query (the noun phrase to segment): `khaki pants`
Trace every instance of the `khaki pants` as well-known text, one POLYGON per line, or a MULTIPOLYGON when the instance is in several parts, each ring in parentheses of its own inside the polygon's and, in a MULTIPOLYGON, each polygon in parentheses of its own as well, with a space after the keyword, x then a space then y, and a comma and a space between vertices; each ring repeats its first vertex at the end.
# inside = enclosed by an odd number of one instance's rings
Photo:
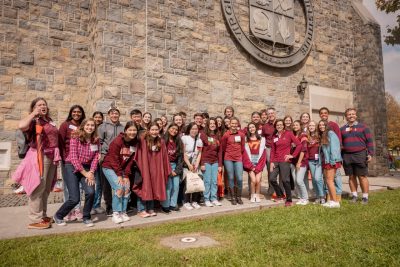
POLYGON ((28 204, 29 208, 29 218, 32 222, 36 223, 41 221, 43 217, 47 216, 46 211, 47 213, 47 203, 48 197, 50 193, 53 180, 55 176, 56 169, 56 165, 53 164, 52 160, 45 156, 44 155, 43 164, 43 178, 38 186, 32 193, 29 198, 28 204))

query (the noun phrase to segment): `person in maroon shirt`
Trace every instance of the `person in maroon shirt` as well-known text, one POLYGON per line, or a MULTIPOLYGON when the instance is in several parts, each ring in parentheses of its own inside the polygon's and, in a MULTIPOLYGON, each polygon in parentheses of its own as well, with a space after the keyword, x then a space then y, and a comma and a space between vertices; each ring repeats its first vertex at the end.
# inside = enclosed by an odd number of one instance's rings
POLYGON ((133 170, 135 170, 134 165, 134 158, 138 144, 138 130, 134 121, 128 121, 124 129, 124 132, 115 137, 109 146, 109 150, 105 156, 102 166, 103 173, 114 191, 114 194, 112 200, 112 208, 113 210, 112 221, 117 224, 130 220, 126 212, 129 199, 131 193, 130 186, 130 176, 134 175, 133 170))
POLYGON ((308 155, 309 167, 312 179, 313 184, 313 188, 317 199, 316 201, 320 204, 325 204, 325 199, 324 184, 322 172, 322 167, 319 150, 320 148, 320 139, 316 123, 315 121, 309 121, 308 144, 308 155))
POLYGON ((234 108, 231 106, 227 106, 224 110, 224 116, 230 119, 230 118, 234 117, 234 108))
POLYGON ((277 133, 273 135, 273 142, 271 148, 271 160, 269 181, 272 185, 277 195, 276 201, 280 201, 283 200, 283 193, 277 182, 277 176, 279 175, 282 180, 286 195, 286 199, 285 206, 292 206, 292 201, 290 179, 290 160, 295 157, 297 157, 301 150, 301 144, 299 140, 294 136, 292 132, 284 129, 284 122, 281 118, 275 121, 275 128, 277 133), (295 147, 293 154, 289 154, 293 143, 295 147))
POLYGON ((307 132, 303 132, 301 122, 297 120, 293 122, 293 132, 296 137, 301 144, 301 151, 298 156, 293 158, 291 166, 292 178, 293 176, 300 198, 300 200, 295 204, 300 205, 306 205, 309 203, 308 196, 308 191, 309 187, 308 182, 308 175, 307 171, 308 165, 308 149, 307 151, 308 137, 307 132))
MULTIPOLYGON (((70 109, 67 119, 60 125, 59 132, 59 144, 61 155, 62 160, 61 167, 62 176, 65 177, 65 160, 69 154, 69 148, 71 135, 72 131, 77 130, 79 126, 85 118, 85 113, 83 108, 79 105, 73 105, 70 109)), ((71 211, 66 218, 67 221, 72 221, 78 219, 82 219, 83 216, 80 210, 80 203, 78 203, 74 210, 71 211)), ((64 201, 67 201, 69 198, 68 188, 64 185, 64 201)))
POLYGON ((221 153, 219 153, 220 147, 220 143, 218 134, 217 129, 217 119, 212 117, 207 121, 206 126, 204 130, 204 134, 201 134, 200 137, 204 145, 201 156, 200 166, 203 173, 203 178, 205 187, 204 196, 205 206, 210 207, 217 206, 221 206, 221 204, 217 199, 217 181, 218 173, 222 171, 222 162, 221 153))
POLYGON ((262 172, 265 166, 266 162, 266 157, 265 138, 260 136, 260 135, 257 131, 257 127, 255 123, 252 122, 247 125, 248 131, 246 135, 245 151, 243 154, 243 162, 244 168, 248 173, 251 182, 249 183, 251 188, 250 193, 250 201, 253 203, 259 203, 260 201, 261 182, 262 172))
POLYGON ((231 203, 234 205, 238 204, 243 204, 241 197, 242 192, 243 176, 243 166, 242 157, 244 149, 245 138, 244 134, 238 131, 239 121, 236 117, 232 117, 230 123, 230 128, 221 139, 221 150, 222 155, 221 157, 224 161, 224 166, 226 171, 227 171, 229 183, 229 191, 231 196, 231 203), (235 186, 235 178, 237 179, 236 182, 237 186, 235 186))
POLYGON ((308 125, 311 119, 311 117, 309 113, 305 112, 300 115, 300 117, 301 127, 303 132, 306 132, 308 128, 308 125))
POLYGON ((266 124, 268 120, 267 109, 263 109, 261 110, 260 111, 261 121, 262 125, 266 124))
POLYGON ((80 184, 85 192, 85 202, 83 210, 83 222, 86 226, 91 227, 94 225, 90 213, 94 202, 95 184, 95 175, 97 170, 100 152, 100 144, 95 123, 94 118, 84 119, 78 129, 72 132, 70 142, 70 150, 68 156, 65 160, 65 175, 64 180, 70 196, 58 210, 53 217, 56 224, 62 226, 67 225, 63 219, 80 201, 80 184))
POLYGON ((172 171, 168 179, 166 191, 167 199, 161 203, 163 212, 168 214, 171 210, 174 211, 180 211, 177 203, 179 190, 180 176, 183 172, 183 150, 182 143, 181 139, 179 135, 179 126, 173 123, 168 126, 168 127, 164 136, 164 140, 166 144, 167 148, 168 157, 171 167, 172 171))
MULTIPOLYGON (((326 107, 322 107, 319 111, 319 115, 322 121, 323 120, 328 122, 328 124, 329 128, 336 134, 339 139, 340 144, 342 145, 342 136, 341 134, 339 125, 335 122, 333 121, 329 121, 329 116, 330 110, 326 107)), ((334 179, 335 188, 336 192, 336 198, 339 203, 341 201, 342 189, 342 178, 340 170, 341 169, 337 169, 336 172, 334 179)), ((325 191, 327 199, 328 200, 329 200, 329 196, 327 188, 325 191)))
POLYGON ((292 129, 293 122, 293 118, 291 116, 287 115, 288 116, 285 116, 283 120, 284 120, 285 130, 291 131, 292 129))

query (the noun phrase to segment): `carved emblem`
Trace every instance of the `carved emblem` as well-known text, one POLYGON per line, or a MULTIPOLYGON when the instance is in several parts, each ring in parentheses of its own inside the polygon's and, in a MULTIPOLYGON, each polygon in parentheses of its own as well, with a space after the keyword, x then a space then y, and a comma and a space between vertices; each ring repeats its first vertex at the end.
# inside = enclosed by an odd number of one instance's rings
POLYGON ((234 0, 221 0, 222 7, 225 18, 230 29, 237 41, 254 57, 261 62, 274 67, 291 67, 301 62, 308 54, 311 49, 314 32, 314 20, 311 0, 296 0, 298 6, 298 1, 303 7, 305 20, 303 33, 296 38, 295 24, 297 23, 295 15, 295 0, 249 0, 249 32, 244 32, 235 14, 234 9, 235 5, 234 0), (299 39, 304 40, 300 45, 299 39))

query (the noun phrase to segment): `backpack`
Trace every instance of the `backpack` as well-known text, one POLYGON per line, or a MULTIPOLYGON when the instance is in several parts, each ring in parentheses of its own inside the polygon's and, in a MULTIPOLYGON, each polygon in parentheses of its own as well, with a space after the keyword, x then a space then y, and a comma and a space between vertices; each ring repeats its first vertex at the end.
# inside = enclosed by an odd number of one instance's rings
POLYGON ((27 152, 29 148, 29 143, 27 137, 25 133, 19 129, 16 132, 16 140, 18 148, 18 157, 21 159, 25 158, 27 152))

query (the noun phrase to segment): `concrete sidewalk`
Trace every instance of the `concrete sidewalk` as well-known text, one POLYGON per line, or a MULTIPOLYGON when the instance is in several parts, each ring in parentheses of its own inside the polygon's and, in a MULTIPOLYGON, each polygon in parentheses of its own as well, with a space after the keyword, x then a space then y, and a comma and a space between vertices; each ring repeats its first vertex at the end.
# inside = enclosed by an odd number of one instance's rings
MULTIPOLYGON (((234 206, 224 199, 223 206, 210 208, 204 207, 198 210, 187 211, 183 207, 180 212, 173 212, 167 215, 160 213, 155 217, 143 219, 135 215, 131 216, 131 221, 117 225, 112 222, 110 218, 103 215, 105 214, 92 216, 96 226, 90 228, 86 227, 80 222, 75 222, 67 223, 67 226, 58 226, 53 224, 52 228, 44 230, 36 230, 26 229, 29 222, 27 215, 29 207, 25 206, 0 208, 0 239, 7 239, 19 237, 77 232, 104 229, 117 229, 129 227, 141 227, 168 222, 219 215, 230 213, 235 213, 262 209, 274 207, 283 205, 263 199, 261 203, 257 204, 249 202, 248 198, 243 198, 244 205, 238 205, 234 206)), ((391 188, 395 189, 400 188, 400 178, 397 174, 396 176, 378 177, 369 177, 371 191, 377 191, 391 188)), ((48 213, 51 217, 60 206, 60 203, 48 204, 48 213)), ((349 190, 348 183, 348 176, 343 177, 343 186, 344 196, 348 194, 349 190)), ((267 188, 263 185, 263 189, 267 188)))

